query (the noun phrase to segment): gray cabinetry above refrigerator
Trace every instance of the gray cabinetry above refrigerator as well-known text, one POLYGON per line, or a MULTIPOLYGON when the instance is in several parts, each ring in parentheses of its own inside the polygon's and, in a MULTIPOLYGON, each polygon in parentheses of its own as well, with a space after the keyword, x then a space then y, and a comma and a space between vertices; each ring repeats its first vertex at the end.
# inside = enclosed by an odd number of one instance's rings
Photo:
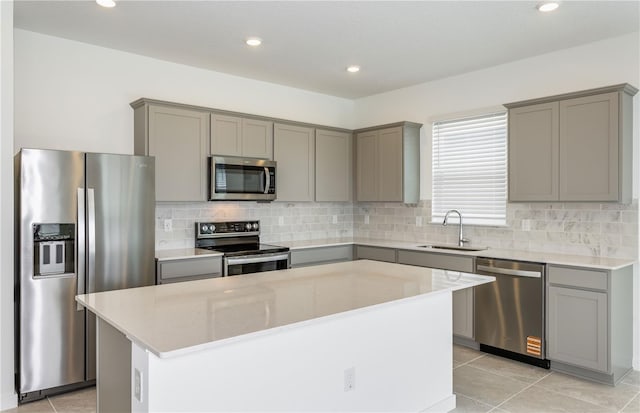
POLYGON ((209 153, 209 112, 184 107, 154 103, 141 99, 130 104, 134 109, 134 154, 139 155, 155 156, 156 167, 155 178, 157 186, 156 201, 207 201, 207 160, 209 153))

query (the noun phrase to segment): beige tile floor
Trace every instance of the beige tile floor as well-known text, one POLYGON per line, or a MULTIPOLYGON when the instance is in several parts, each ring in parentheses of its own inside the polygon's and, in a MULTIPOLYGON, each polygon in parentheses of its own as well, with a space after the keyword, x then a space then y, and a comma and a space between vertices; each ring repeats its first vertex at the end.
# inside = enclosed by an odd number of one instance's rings
MULTIPOLYGON (((530 413, 561 412, 565 413, 604 412, 640 413, 640 372, 635 371, 626 376, 616 387, 601 385, 562 374, 497 357, 454 344, 453 359, 453 367, 454 391, 457 396, 457 407, 453 412, 478 413, 530 413)), ((37 402, 29 403, 2 413, 73 413, 96 412, 96 388, 89 388, 70 393, 51 397, 37 402)))
POLYGON ((453 356, 453 370, 454 391, 457 396, 457 407, 453 412, 484 413, 488 412, 503 413, 534 413, 561 412, 565 413, 604 412, 640 413, 640 372, 632 371, 615 387, 602 385, 563 374, 498 357, 463 347, 454 345, 453 356))

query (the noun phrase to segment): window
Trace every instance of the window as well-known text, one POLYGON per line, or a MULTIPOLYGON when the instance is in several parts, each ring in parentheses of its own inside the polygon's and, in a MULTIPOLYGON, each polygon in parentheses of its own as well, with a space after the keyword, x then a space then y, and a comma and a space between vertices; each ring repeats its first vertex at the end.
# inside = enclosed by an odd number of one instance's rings
POLYGON ((481 116, 437 122, 433 123, 432 202, 432 222, 441 223, 447 210, 456 209, 460 211, 466 224, 485 225, 506 225, 507 154, 507 112, 501 112, 481 116))

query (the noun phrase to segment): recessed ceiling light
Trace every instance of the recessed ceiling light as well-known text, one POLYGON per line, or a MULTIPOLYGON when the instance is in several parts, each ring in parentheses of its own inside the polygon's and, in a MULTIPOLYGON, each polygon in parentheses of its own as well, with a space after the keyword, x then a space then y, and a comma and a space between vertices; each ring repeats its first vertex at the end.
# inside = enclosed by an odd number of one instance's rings
POLYGON ((255 37, 251 37, 246 40, 246 43, 247 45, 255 47, 261 45, 262 41, 260 38, 255 37))
POLYGON ((354 65, 347 67, 347 69, 346 70, 351 73, 355 73, 360 71, 360 66, 354 65))
POLYGON ((101 6, 107 8, 111 8, 116 6, 116 4, 114 0, 96 0, 96 3, 101 6))
POLYGON ((555 10, 560 6, 557 2, 547 2, 541 4, 537 7, 539 11, 544 12, 549 12, 555 10))

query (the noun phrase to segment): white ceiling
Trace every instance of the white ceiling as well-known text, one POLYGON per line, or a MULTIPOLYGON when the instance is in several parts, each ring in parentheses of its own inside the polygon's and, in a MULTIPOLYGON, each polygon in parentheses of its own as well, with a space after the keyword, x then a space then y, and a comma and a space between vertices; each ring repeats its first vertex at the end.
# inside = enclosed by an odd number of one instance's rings
POLYGON ((639 30, 640 1, 563 1, 557 11, 545 14, 536 11, 537 1, 243 1, 118 1, 116 8, 104 9, 91 1, 36 1, 18 0, 14 7, 14 25, 19 28, 216 71, 353 99, 467 72, 639 30), (260 36, 264 41, 260 48, 253 49, 243 43, 249 36, 260 36), (344 69, 351 64, 358 64, 363 68, 358 74, 349 74, 344 69))

